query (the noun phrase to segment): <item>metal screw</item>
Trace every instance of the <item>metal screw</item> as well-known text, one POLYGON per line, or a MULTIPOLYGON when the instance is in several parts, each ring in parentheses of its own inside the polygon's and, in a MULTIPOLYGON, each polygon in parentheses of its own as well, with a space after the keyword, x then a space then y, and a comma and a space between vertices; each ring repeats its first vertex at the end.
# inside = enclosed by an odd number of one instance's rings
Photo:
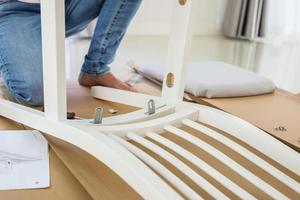
POLYGON ((99 107, 95 109, 95 113, 93 123, 96 124, 101 124, 102 123, 103 113, 103 108, 99 107))
POLYGON ((109 111, 108 112, 111 114, 117 114, 118 110, 111 108, 107 110, 109 111))
POLYGON ((283 132, 287 131, 286 127, 284 126, 279 126, 275 128, 276 131, 280 131, 283 132))
POLYGON ((156 110, 155 103, 156 102, 152 99, 148 101, 147 106, 147 111, 148 112, 144 113, 150 115, 155 114, 156 110))

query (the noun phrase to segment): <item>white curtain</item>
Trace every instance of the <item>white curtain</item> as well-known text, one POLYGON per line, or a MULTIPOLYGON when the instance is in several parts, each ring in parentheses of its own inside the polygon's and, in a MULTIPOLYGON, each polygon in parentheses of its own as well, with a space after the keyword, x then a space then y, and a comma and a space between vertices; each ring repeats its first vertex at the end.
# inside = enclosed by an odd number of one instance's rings
POLYGON ((291 35, 295 35, 300 34, 300 1, 298 0, 268 0, 267 4, 266 29, 266 35, 267 37, 274 36, 291 35))

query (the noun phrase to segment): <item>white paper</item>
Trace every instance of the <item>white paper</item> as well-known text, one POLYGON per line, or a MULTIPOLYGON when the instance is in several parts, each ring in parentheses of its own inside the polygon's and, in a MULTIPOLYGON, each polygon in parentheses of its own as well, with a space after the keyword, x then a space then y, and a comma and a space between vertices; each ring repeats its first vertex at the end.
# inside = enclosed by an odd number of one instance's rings
POLYGON ((48 144, 46 139, 37 131, 0 131, 0 190, 32 189, 41 188, 45 188, 50 186, 49 163, 49 159, 48 144))

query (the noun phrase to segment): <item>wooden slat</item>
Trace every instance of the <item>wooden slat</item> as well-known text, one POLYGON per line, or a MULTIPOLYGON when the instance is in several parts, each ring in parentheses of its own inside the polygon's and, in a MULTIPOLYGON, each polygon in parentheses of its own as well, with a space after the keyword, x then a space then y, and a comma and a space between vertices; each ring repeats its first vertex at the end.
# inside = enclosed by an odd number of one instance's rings
POLYGON ((199 186, 200 186, 207 192, 212 196, 217 199, 229 199, 229 198, 212 185, 206 180, 202 177, 198 175, 198 174, 185 164, 174 156, 163 149, 157 145, 154 144, 140 136, 137 135, 133 133, 130 133, 126 136, 130 139, 144 146, 159 155, 165 159, 173 165, 183 173, 191 179, 199 186))
POLYGON ((182 121, 183 124, 188 126, 201 132, 199 133, 205 134, 224 144, 240 154, 257 165, 261 168, 269 173, 284 183, 297 192, 300 193, 300 184, 295 181, 282 172, 271 165, 248 150, 237 143, 229 139, 215 131, 204 126, 191 120, 187 119, 186 119, 182 121))
POLYGON ((156 160, 146 153, 140 149, 125 140, 117 136, 111 135, 109 136, 111 137, 125 147, 134 154, 142 160, 148 165, 156 171, 163 177, 167 180, 179 191, 187 198, 190 199, 203 199, 194 191, 192 189, 169 170, 156 160))
POLYGON ((274 198, 286 199, 290 199, 264 181, 248 170, 227 156, 223 153, 218 150, 217 149, 196 137, 182 130, 172 126, 167 126, 166 125, 165 130, 182 138, 186 140, 204 150, 208 153, 212 155, 225 164, 234 170, 246 179, 250 181, 252 183, 260 188, 269 195, 274 198))
POLYGON ((229 179, 213 168, 196 156, 180 146, 169 140, 155 133, 151 132, 150 132, 145 135, 148 137, 171 149, 173 151, 177 153, 185 158, 200 168, 215 179, 215 180, 219 182, 233 192, 238 196, 241 198, 252 199, 257 199, 229 179))

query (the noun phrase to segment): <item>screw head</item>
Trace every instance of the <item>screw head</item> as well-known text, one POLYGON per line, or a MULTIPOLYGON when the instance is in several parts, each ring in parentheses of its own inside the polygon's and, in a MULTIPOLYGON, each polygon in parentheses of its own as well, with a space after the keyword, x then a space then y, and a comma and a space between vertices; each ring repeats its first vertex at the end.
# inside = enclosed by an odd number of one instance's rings
POLYGON ((287 131, 287 128, 285 126, 279 126, 274 128, 276 129, 274 130, 283 132, 287 131))
POLYGON ((187 0, 179 0, 179 4, 183 6, 184 5, 187 3, 187 0))
POLYGON ((167 76, 166 83, 167 87, 172 88, 174 85, 175 77, 173 73, 168 73, 167 76))
POLYGON ((118 112, 118 110, 111 108, 107 110, 109 111, 108 112, 111 114, 117 114, 118 112))

